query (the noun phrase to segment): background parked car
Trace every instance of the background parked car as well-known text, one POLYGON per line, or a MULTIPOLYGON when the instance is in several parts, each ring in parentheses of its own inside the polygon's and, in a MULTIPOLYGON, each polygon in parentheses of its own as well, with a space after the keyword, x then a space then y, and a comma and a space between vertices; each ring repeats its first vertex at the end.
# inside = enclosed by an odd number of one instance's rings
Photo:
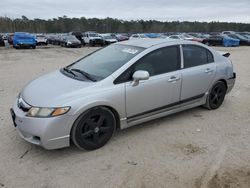
POLYGON ((60 45, 60 39, 63 34, 50 34, 47 36, 47 40, 48 44, 56 45, 60 45))
POLYGON ((160 34, 156 33, 145 33, 145 35, 149 38, 160 38, 161 37, 160 34))
POLYGON ((85 46, 85 42, 84 42, 82 33, 80 32, 71 32, 68 34, 73 35, 81 42, 82 46, 85 46))
POLYGON ((129 37, 124 34, 114 34, 114 35, 118 41, 122 41, 129 40, 129 37))
POLYGON ((2 35, 0 35, 0 46, 5 46, 5 43, 2 35))
POLYGON ((35 36, 29 33, 21 32, 17 32, 14 34, 13 41, 13 47, 17 49, 22 48, 31 48, 35 49, 36 47, 36 41, 35 36))
POLYGON ((249 39, 250 39, 250 32, 238 32, 236 33, 244 36, 249 39))
POLYGON ((173 39, 186 40, 190 40, 191 42, 194 38, 195 37, 185 34, 181 34, 177 35, 171 35, 167 38, 173 39))
POLYGON ((112 34, 100 34, 101 38, 102 37, 104 44, 105 45, 107 45, 118 42, 118 40, 114 37, 110 35, 112 34))
POLYGON ((94 32, 85 32, 84 34, 83 32, 83 37, 82 37, 86 45, 87 44, 91 46, 100 45, 104 45, 104 42, 102 38, 98 33, 94 32))
POLYGON ((14 33, 9 33, 7 37, 8 42, 11 46, 13 43, 13 39, 14 33))
POLYGON ((223 31, 222 34, 234 34, 236 32, 232 31, 223 31))
POLYGON ((132 34, 129 39, 129 40, 138 39, 142 39, 149 38, 144 34, 132 34))
POLYGON ((212 35, 208 38, 203 40, 203 43, 207 45, 209 45, 216 46, 216 45, 228 47, 231 46, 239 46, 239 42, 241 42, 237 39, 234 39, 226 36, 220 35, 212 35))
POLYGON ((47 45, 48 43, 47 44, 47 39, 45 35, 39 34, 37 34, 36 37, 36 44, 39 45, 47 45))
POLYGON ((74 47, 81 48, 82 45, 80 41, 73 35, 66 35, 68 36, 64 36, 61 42, 61 46, 66 47, 74 47))
POLYGON ((243 35, 238 34, 234 33, 236 34, 229 34, 227 35, 228 37, 240 40, 240 45, 250 45, 250 39, 246 37, 243 35))

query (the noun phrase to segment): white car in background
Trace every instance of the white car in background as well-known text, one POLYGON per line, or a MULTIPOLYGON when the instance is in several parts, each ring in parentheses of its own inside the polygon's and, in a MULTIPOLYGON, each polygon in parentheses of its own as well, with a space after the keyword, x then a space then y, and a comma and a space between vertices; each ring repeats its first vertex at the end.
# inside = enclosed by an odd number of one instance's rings
POLYGON ((171 35, 167 38, 171 39, 186 40, 190 40, 191 41, 195 38, 193 36, 186 34, 181 34, 177 35, 171 35))
POLYGON ((144 34, 134 34, 130 36, 129 40, 138 39, 142 39, 149 38, 144 34))
POLYGON ((91 46, 100 45, 104 45, 104 42, 102 38, 98 33, 94 32, 87 32, 83 33, 83 35, 82 39, 83 39, 85 44, 87 44, 91 46))
POLYGON ((37 34, 36 37, 36 44, 39 45, 47 45, 48 43, 47 44, 47 39, 45 35, 41 34, 37 34))
POLYGON ((118 42, 118 40, 114 37, 110 35, 112 34, 100 34, 101 38, 102 37, 104 44, 105 45, 107 45, 118 42))

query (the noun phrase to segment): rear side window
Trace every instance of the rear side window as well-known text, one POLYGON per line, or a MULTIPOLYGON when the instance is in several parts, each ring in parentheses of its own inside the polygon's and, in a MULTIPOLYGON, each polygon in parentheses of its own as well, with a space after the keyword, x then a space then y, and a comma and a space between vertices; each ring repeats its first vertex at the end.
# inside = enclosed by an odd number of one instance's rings
POLYGON ((211 52, 205 48, 199 46, 193 45, 184 45, 182 46, 183 52, 184 64, 184 68, 187 68, 202 65, 209 63, 215 62, 213 56, 211 52))

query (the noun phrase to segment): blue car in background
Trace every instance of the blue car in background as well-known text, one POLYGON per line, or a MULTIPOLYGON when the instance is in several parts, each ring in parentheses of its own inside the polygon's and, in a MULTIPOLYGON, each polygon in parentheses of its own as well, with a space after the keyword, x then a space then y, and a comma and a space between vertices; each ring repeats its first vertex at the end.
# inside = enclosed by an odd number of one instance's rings
POLYGON ((36 40, 35 36, 29 33, 23 32, 16 32, 13 37, 13 47, 17 49, 22 48, 31 48, 35 49, 36 47, 36 40))
POLYGON ((145 35, 149 38, 160 38, 160 34, 154 33, 145 33, 145 35))
POLYGON ((202 43, 213 46, 219 45, 220 46, 228 47, 239 46, 240 42, 240 40, 232 38, 229 37, 225 35, 218 34, 216 35, 211 35, 207 38, 205 38, 202 42, 202 43))

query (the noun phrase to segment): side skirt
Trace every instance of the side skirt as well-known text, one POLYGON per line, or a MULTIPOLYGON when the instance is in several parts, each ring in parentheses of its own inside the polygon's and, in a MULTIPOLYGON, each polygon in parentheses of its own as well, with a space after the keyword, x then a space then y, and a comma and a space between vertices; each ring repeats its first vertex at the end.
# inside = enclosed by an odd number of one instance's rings
POLYGON ((147 112, 149 113, 144 113, 124 119, 121 122, 121 129, 123 129, 139 124, 152 120, 166 116, 172 114, 202 105, 206 103, 206 101, 208 93, 207 93, 200 96, 195 97, 192 99, 191 97, 191 100, 183 100, 185 101, 178 103, 173 104, 175 105, 169 105, 165 107, 167 108, 161 108, 151 111, 147 112))

